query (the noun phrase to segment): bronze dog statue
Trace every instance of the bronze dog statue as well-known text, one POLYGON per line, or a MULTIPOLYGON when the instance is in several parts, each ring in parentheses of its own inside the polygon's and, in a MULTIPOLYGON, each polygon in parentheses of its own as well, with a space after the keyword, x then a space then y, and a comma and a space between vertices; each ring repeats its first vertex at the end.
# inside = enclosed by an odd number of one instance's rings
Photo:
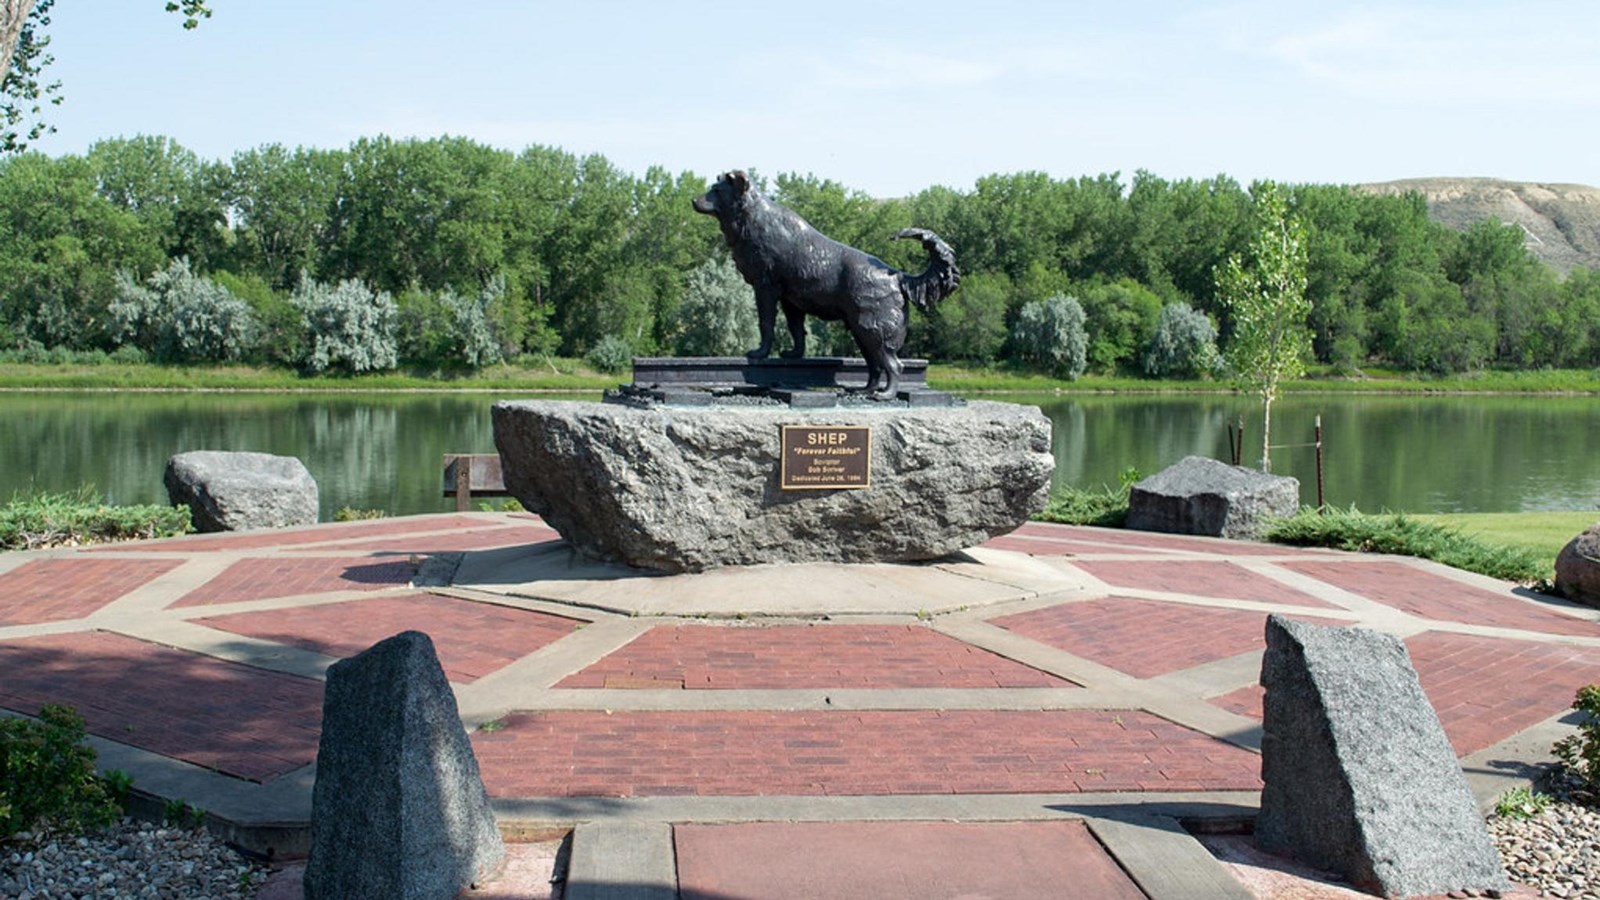
POLYGON ((929 256, 929 265, 920 275, 903 272, 868 254, 822 235, 796 213, 769 200, 757 190, 742 170, 722 175, 693 205, 697 212, 716 217, 739 272, 755 291, 760 331, 760 345, 746 354, 752 361, 771 354, 777 310, 782 307, 794 347, 781 355, 790 358, 804 357, 806 341, 805 316, 844 322, 863 355, 868 371, 866 388, 877 399, 892 399, 897 395, 901 368, 898 354, 906 340, 909 305, 914 304, 925 312, 959 286, 960 276, 951 248, 933 232, 913 227, 899 231, 893 237, 919 239, 929 256))

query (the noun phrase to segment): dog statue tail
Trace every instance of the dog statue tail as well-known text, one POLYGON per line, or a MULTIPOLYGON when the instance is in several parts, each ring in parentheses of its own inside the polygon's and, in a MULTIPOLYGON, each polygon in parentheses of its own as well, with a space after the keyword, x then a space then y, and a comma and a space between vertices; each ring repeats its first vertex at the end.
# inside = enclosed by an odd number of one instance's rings
POLYGON ((901 281, 902 292, 910 302, 925 313, 930 313, 937 302, 955 291, 959 285, 961 274, 956 264, 953 250, 940 237, 930 230, 918 228, 908 228, 899 231, 894 235, 894 239, 918 239, 929 256, 929 264, 920 274, 904 276, 901 281))

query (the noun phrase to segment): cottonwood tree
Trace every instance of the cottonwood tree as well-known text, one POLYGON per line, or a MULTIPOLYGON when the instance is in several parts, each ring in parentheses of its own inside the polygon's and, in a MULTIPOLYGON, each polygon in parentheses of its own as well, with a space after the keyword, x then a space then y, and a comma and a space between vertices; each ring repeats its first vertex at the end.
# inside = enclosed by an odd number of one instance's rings
MULTIPOLYGON (((51 23, 50 14, 55 0, 0 0, 0 58, 8 62, 4 78, 0 82, 0 152, 20 152, 31 141, 54 129, 39 118, 43 103, 60 104, 59 82, 40 83, 42 72, 54 59, 46 50, 51 40, 45 31, 51 23)), ((183 27, 188 30, 197 27, 200 20, 213 15, 206 0, 179 0, 165 3, 166 11, 180 13, 184 18, 183 27)))
POLYGON ((1255 229, 1244 254, 1234 254, 1215 272, 1217 299, 1231 314, 1233 330, 1224 358, 1238 382, 1261 398, 1263 406, 1261 470, 1270 473, 1271 407, 1283 380, 1300 376, 1311 351, 1311 332, 1307 322, 1312 307, 1307 296, 1307 256, 1304 226, 1290 216, 1283 191, 1270 181, 1253 186, 1255 229))

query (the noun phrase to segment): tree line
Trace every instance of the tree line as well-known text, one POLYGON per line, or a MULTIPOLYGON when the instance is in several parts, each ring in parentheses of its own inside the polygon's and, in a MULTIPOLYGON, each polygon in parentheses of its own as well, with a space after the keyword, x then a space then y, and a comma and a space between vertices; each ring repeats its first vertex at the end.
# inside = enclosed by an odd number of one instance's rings
MULTIPOLYGON (((604 158, 540 145, 512 153, 463 138, 361 138, 342 150, 264 145, 223 161, 205 160, 166 137, 101 140, 82 155, 15 154, 0 160, 0 347, 12 358, 87 353, 170 362, 247 361, 309 370, 468 369, 528 356, 585 356, 611 364, 630 355, 737 352, 753 344, 753 302, 728 260, 715 223, 690 209, 707 178, 654 167, 635 177, 604 158)), ((1170 181, 1140 170, 1126 183, 1117 173, 1060 180, 1039 172, 989 175, 965 191, 933 186, 909 198, 880 199, 810 174, 756 175, 764 190, 830 235, 904 268, 921 269, 920 251, 890 238, 902 226, 931 227, 953 245, 966 278, 931 318, 915 317, 907 354, 984 365, 1005 363, 1059 371, 1192 376, 1214 371, 1235 327, 1218 293, 1218 273, 1253 237, 1258 193, 1225 176, 1170 181)), ((1377 196, 1335 184, 1285 186, 1287 211, 1305 233, 1308 315, 1315 360, 1347 371, 1373 365, 1445 374, 1482 368, 1600 367, 1600 279, 1585 269, 1559 278, 1526 251, 1520 229, 1488 220, 1459 233, 1430 221, 1420 195, 1377 196)), ((847 335, 818 325, 813 352, 854 353, 847 335)))

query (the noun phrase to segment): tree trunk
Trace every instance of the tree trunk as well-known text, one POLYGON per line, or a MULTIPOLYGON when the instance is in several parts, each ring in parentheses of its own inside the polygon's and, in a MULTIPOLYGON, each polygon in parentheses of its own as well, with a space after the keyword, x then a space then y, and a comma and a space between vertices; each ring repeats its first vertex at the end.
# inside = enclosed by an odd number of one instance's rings
POLYGON ((1263 445, 1261 461, 1261 472, 1270 474, 1270 437, 1272 396, 1269 394, 1264 396, 1263 419, 1263 445))
POLYGON ((34 0, 0 0, 0 59, 6 67, 5 71, 9 71, 21 30, 34 6, 34 0))

